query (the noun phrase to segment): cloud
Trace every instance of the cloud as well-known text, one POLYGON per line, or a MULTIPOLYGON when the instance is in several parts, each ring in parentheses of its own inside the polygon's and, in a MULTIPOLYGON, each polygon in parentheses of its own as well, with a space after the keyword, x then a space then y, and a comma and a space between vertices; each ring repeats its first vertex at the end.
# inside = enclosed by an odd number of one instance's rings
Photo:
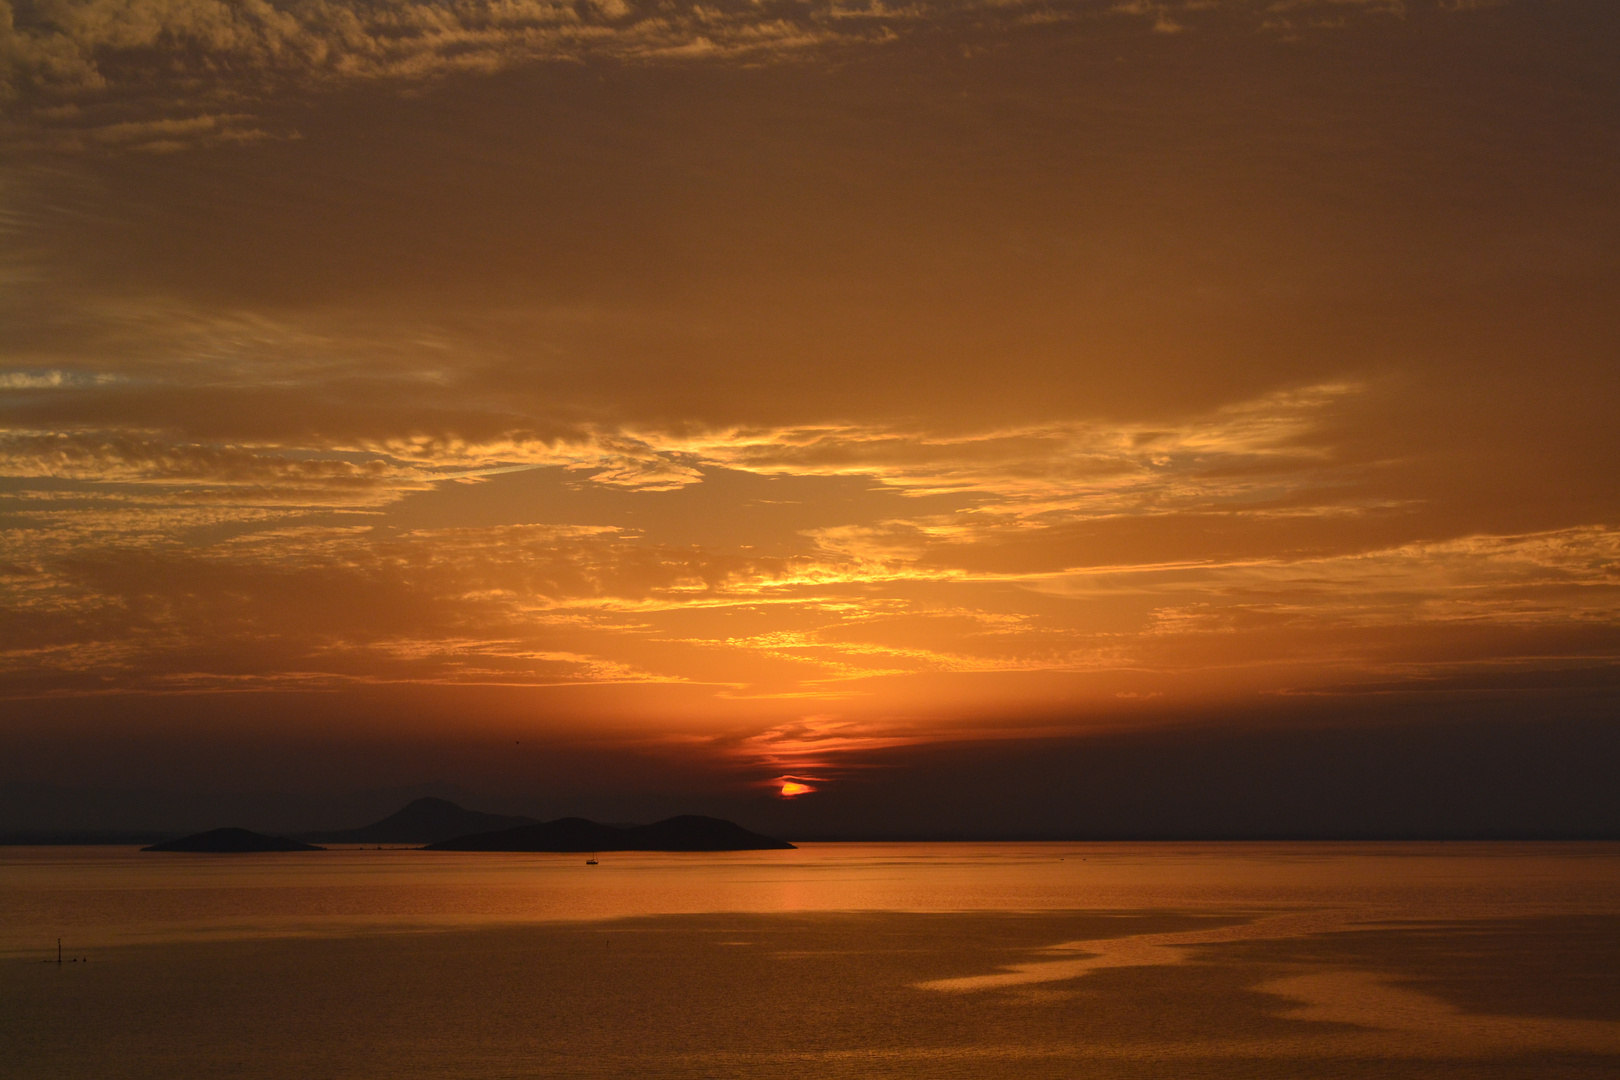
POLYGON ((364 490, 382 487, 398 491, 426 487, 421 471, 379 459, 300 458, 246 447, 179 444, 133 432, 14 431, 0 432, 0 476, 86 481, 103 484, 196 485, 252 488, 271 498, 307 499, 312 488, 364 490))
POLYGON ((54 389, 84 384, 96 380, 73 372, 57 370, 43 371, 0 371, 0 390, 29 390, 54 389))
POLYGON ((757 771, 784 773, 780 778, 824 782, 856 766, 853 759, 876 750, 917 744, 929 738, 921 732, 899 727, 846 720, 834 716, 810 715, 789 723, 740 738, 720 741, 727 754, 746 763, 757 771))
MULTIPOLYGON (((1058 709, 1075 715, 1417 685, 1467 691, 1502 673, 1614 664, 1620 618, 1600 379, 1607 324, 1557 305, 1602 283, 1603 218, 1561 193, 1606 190, 1595 98, 1569 98, 1564 74, 1501 89, 1508 30, 1455 46, 1477 80, 1435 81, 1422 49, 1367 67, 1385 37, 1318 52, 1329 79, 1263 27, 1392 18, 1390 5, 1317 3, 819 4, 103 2, 7 7, 6 115, 94 155, 5 174, 5 370, 0 373, 0 662, 11 696, 397 685, 553 688, 658 722, 677 689, 696 716, 750 717, 762 756, 946 730, 940 716, 1006 730, 1058 709), (1503 245, 1544 226, 1558 275, 1541 301, 1475 277, 1476 238, 1503 245), (815 70, 718 72, 714 66, 852 55, 926 30, 917 47, 815 70), (294 116, 310 139, 193 159, 124 153, 291 135, 294 116), (550 60, 567 62, 545 77, 482 85, 479 73, 550 60)), ((785 757, 771 775, 818 775, 785 757)))
MULTIPOLYGON (((1368 388, 1340 382, 1282 390, 1186 417, 1148 422, 1076 421, 967 431, 864 424, 667 431, 577 427, 568 434, 341 436, 310 443, 201 443, 151 429, 13 429, 0 433, 0 559, 14 570, 2 585, 15 630, 3 649, 17 684, 83 691, 142 686, 392 681, 566 685, 661 682, 711 686, 729 701, 858 700, 886 683, 988 675, 1078 677, 1112 701, 1167 692, 1129 683, 1146 671, 1174 681, 1196 670, 1248 671, 1243 684, 1280 693, 1321 679, 1390 678, 1393 648, 1367 636, 1395 632, 1410 654, 1441 665, 1555 652, 1601 660, 1618 611, 1616 534, 1608 527, 1383 541, 1405 518, 1400 504, 1354 483, 1377 464, 1347 459, 1334 434, 1368 388), (389 528, 393 506, 456 481, 483 482, 515 468, 551 470, 573 489, 600 488, 645 501, 694 494, 730 475, 777 479, 790 504, 798 483, 859 479, 887 495, 881 516, 841 521, 834 502, 766 555, 744 514, 718 542, 676 544, 658 536, 664 510, 628 523, 389 528), (1582 644, 1549 638, 1584 625, 1582 644), (1314 648, 1321 671, 1298 667, 1314 648)), ((18 379, 25 394, 123 395, 129 386, 50 373, 18 379)))
POLYGON ((1069 423, 952 434, 870 427, 738 430, 672 441, 664 448, 716 466, 787 475, 862 475, 917 495, 976 493, 987 496, 996 511, 1027 519, 1050 513, 1106 514, 1143 506, 1272 495, 1306 480, 1327 462, 1328 448, 1311 440, 1321 414, 1361 389, 1351 384, 1328 384, 1272 394, 1177 424, 1069 423))
POLYGON ((192 117, 112 123, 93 130, 89 137, 96 143, 106 146, 157 153, 170 152, 194 145, 214 145, 222 143, 247 143, 275 137, 255 125, 253 117, 246 114, 201 114, 192 117))
MULTIPOLYGON (((237 0, 58 0, 18 6, 0 0, 0 94, 47 110, 63 102, 106 108, 105 102, 173 109, 189 101, 259 98, 286 90, 377 80, 411 83, 458 71, 484 73, 535 60, 576 60, 592 55, 641 59, 771 54, 811 47, 824 37, 794 4, 714 6, 532 0, 237 0)), ((143 142, 154 132, 214 138, 264 137, 247 129, 222 127, 225 116, 200 115, 96 124, 95 110, 77 113, 101 143, 143 142)), ((36 116, 66 128, 73 114, 40 112, 36 116)))
POLYGON ((1617 613, 1609 527, 1513 532, 1448 525, 1387 446, 1356 435, 1391 392, 1369 380, 1309 380, 1202 408, 974 424, 956 417, 714 425, 615 420, 612 408, 521 381, 468 345, 407 326, 376 336, 363 326, 128 301, 91 308, 86 346, 19 356, 0 385, 0 586, 9 629, 0 647, 12 692, 60 694, 380 684, 703 687, 717 705, 781 710, 815 701, 865 723, 888 709, 936 714, 978 707, 964 680, 1019 682, 1010 713, 1042 700, 1178 703, 1191 694, 1291 693, 1422 677, 1492 660, 1508 665, 1554 656, 1606 664, 1617 613), (535 483, 505 486, 501 478, 527 469, 535 483))
MULTIPOLYGON (((379 81, 405 86, 453 73, 485 74, 529 62, 607 58, 633 63, 735 60, 758 63, 802 57, 828 47, 881 43, 925 26, 1013 27, 1034 22, 1144 18, 1153 32, 1180 32, 1210 20, 1232 20, 1255 29, 1295 30, 1341 24, 1352 15, 1401 15, 1409 6, 1401 0, 1129 0, 1075 0, 1056 4, 1041 0, 889 5, 779 0, 709 4, 644 0, 41 0, 22 5, 0 0, 0 99, 23 104, 34 129, 54 130, 56 148, 107 146, 162 150, 197 142, 246 141, 282 135, 257 127, 247 114, 223 114, 207 107, 211 102, 249 102, 292 91, 379 81)), ((1441 3, 1440 11, 1471 11, 1478 3, 1441 3)))
MULTIPOLYGON (((872 529, 814 530, 797 555, 748 554, 744 528, 723 548, 663 543, 621 526, 470 526, 391 533, 362 525, 292 524, 285 509, 256 494, 221 505, 59 505, 56 498, 38 498, 0 536, 8 630, 0 647, 10 686, 82 693, 176 686, 414 681, 548 686, 658 682, 709 685, 729 701, 847 700, 891 701, 886 685, 904 682, 914 703, 931 679, 993 675, 1074 677, 1109 699, 1171 695, 1192 676, 1271 693, 1464 671, 1471 665, 1620 660, 1620 532, 1603 525, 1516 535, 1475 535, 1318 555, 1092 564, 1085 548, 1071 548, 1068 568, 1028 571, 941 565, 937 552, 956 537, 927 523, 891 522, 887 544, 872 529), (235 531, 200 543, 193 537, 228 522, 235 531)), ((244 452, 85 443, 53 438, 30 445, 40 477, 73 461, 98 483, 229 483, 348 491, 356 476, 345 462, 296 462, 244 452)), ((397 494, 399 465, 368 481, 397 494)), ((1176 532, 1181 517, 1164 509, 1149 517, 1176 532)))
MULTIPOLYGON (((873 426, 729 430, 693 434, 583 426, 542 436, 533 421, 503 433, 473 439, 450 433, 355 437, 334 430, 321 439, 257 443, 193 441, 158 429, 88 429, 68 423, 54 429, 0 428, 0 476, 30 483, 0 501, 42 543, 52 534, 84 541, 115 528, 130 542, 232 521, 264 530, 275 516, 337 511, 373 514, 452 479, 473 482, 521 469, 560 469, 578 485, 654 493, 701 486, 711 470, 778 478, 861 478, 917 504, 915 513, 877 522, 836 522, 804 529, 797 545, 802 562, 776 580, 930 580, 986 568, 987 552, 1027 550, 1042 537, 1059 537, 1083 523, 1218 512, 1251 519, 1356 515, 1366 500, 1345 502, 1335 488, 1345 469, 1316 431, 1323 417, 1358 392, 1353 386, 1334 385, 1277 393, 1174 424, 1073 424, 955 433, 873 426), (950 551, 977 552, 978 564, 959 562, 950 551), (934 509, 941 497, 955 503, 950 513, 934 509)), ((124 411, 125 382, 83 384, 76 399, 78 415, 124 411)), ((74 381, 54 376, 33 377, 29 389, 47 394, 74 381)), ((421 413, 406 399, 396 423, 421 423, 421 413)), ((503 417, 491 416, 478 425, 496 430, 503 417)), ((189 390, 167 390, 184 402, 189 390)))

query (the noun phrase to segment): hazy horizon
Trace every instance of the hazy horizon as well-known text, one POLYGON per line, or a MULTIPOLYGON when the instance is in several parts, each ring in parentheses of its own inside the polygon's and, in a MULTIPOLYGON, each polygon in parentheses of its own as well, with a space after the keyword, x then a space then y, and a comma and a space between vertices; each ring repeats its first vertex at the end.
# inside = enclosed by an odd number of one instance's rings
MULTIPOLYGON (((359 827, 424 796, 442 797, 470 809, 539 817, 583 816, 610 822, 646 822, 681 813, 711 813, 787 839, 1620 839, 1620 797, 1611 780, 1620 741, 1604 717, 1557 725, 1410 722, 1371 729, 1346 725, 1238 733, 1176 730, 1097 736, 1085 741, 1031 739, 897 748, 871 756, 864 771, 816 799, 784 799, 701 772, 676 785, 663 778, 680 765, 656 755, 631 758, 618 748, 543 746, 544 769, 522 759, 502 770, 488 769, 488 757, 521 752, 521 744, 487 748, 460 761, 469 784, 445 780, 343 787, 328 779, 328 770, 353 764, 352 756, 325 762, 317 748, 303 764, 309 779, 302 788, 187 787, 181 773, 155 774, 149 787, 99 788, 64 781, 0 784, 0 838, 67 839, 73 833, 179 834, 232 824, 277 833, 359 827)), ((266 775, 296 768, 293 762, 271 762, 266 775)), ((408 760, 427 751, 406 747, 400 754, 408 760)), ((384 761, 378 779, 394 770, 384 761)))

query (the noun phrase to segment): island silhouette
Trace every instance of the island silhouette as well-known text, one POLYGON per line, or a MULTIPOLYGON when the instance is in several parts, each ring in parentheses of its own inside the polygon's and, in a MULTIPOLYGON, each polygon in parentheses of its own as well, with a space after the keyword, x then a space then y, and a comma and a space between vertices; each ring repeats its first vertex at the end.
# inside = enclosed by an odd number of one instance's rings
POLYGON ((369 825, 346 830, 298 833, 297 838, 306 842, 322 844, 429 844, 467 835, 539 823, 537 819, 516 815, 505 815, 469 810, 442 798, 424 797, 413 801, 397 812, 369 825))
POLYGON ((284 837, 272 836, 241 828, 228 827, 215 829, 144 847, 142 851, 200 853, 238 853, 320 851, 324 848, 284 837))
POLYGON ((307 842, 421 844, 424 850, 502 852, 596 852, 619 851, 704 852, 794 849, 796 845, 758 834, 727 820, 698 815, 681 815, 647 825, 623 826, 604 824, 573 816, 545 822, 526 817, 470 811, 444 799, 422 798, 382 820, 357 829, 298 834, 298 839, 263 834, 240 828, 220 828, 143 847, 143 851, 228 853, 321 851, 327 848, 307 842))

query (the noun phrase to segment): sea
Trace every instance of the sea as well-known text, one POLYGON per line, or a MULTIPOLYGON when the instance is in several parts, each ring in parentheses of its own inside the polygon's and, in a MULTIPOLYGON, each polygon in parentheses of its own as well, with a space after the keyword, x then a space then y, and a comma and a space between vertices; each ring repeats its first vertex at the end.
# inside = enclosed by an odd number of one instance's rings
POLYGON ((1620 845, 1607 843, 831 843, 752 853, 552 855, 357 849, 266 855, 159 854, 118 847, 0 847, 0 1077, 10 1078, 794 1078, 1613 1077, 1620 1076, 1620 845))

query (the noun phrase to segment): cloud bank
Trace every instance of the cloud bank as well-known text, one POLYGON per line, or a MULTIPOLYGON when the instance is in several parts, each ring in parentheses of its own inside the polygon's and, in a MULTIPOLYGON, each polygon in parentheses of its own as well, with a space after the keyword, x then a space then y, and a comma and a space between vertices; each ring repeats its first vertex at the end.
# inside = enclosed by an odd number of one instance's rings
POLYGON ((403 89, 452 74, 485 74, 536 62, 604 60, 636 64, 722 61, 758 64, 800 60, 833 48, 880 45, 899 36, 945 28, 992 32, 1075 23, 1127 24, 1160 33, 1232 25, 1273 35, 1342 27, 1352 20, 1472 10, 1481 5, 1413 4, 1403 0, 1163 0, 1008 0, 905 4, 777 1, 704 3, 652 0, 0 0, 0 101, 8 101, 13 137, 43 137, 52 148, 161 151, 296 135, 295 129, 260 126, 254 104, 277 95, 380 82, 403 89))

